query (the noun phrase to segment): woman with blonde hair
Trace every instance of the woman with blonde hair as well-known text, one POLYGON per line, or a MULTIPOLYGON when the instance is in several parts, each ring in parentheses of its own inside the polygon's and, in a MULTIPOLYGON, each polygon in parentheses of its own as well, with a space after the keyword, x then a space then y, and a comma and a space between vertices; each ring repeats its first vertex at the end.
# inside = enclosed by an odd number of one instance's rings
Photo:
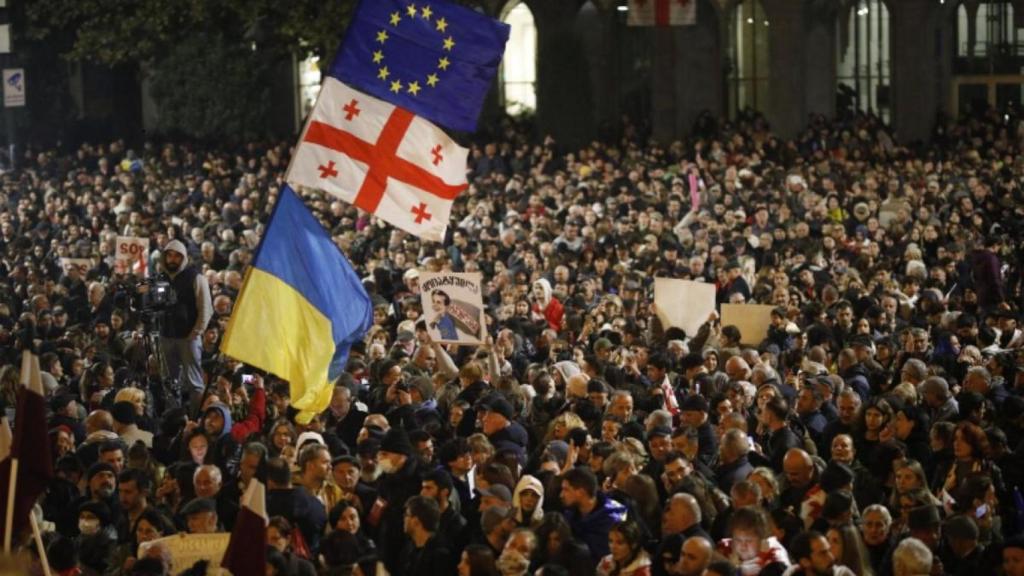
POLYGON ((564 412, 552 420, 547 429, 542 445, 546 445, 553 440, 559 440, 566 441, 572 430, 579 429, 586 429, 586 425, 578 415, 572 412, 564 412))
POLYGON ((779 482, 774 473, 769 467, 758 467, 751 472, 747 479, 748 480, 757 484, 761 491, 761 502, 765 509, 772 509, 776 500, 779 496, 780 492, 779 482))

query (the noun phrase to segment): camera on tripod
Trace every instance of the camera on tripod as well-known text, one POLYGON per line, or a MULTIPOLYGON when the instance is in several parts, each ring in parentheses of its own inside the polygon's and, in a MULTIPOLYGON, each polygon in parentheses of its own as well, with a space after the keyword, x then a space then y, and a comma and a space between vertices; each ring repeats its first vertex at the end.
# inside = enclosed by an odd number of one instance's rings
POLYGON ((141 313, 153 313, 164 312, 175 304, 177 299, 176 292, 169 282, 160 278, 150 278, 135 284, 126 283, 119 286, 115 296, 115 302, 119 299, 126 302, 131 311, 141 313))

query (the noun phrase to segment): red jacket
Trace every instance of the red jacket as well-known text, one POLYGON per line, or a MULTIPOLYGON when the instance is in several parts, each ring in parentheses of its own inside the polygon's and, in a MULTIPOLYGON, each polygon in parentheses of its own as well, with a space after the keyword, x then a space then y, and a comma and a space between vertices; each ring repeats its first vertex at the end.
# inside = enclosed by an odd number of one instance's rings
POLYGON ((237 442, 242 443, 253 433, 257 433, 261 431, 266 417, 266 395, 265 390, 261 388, 256 388, 254 392, 249 404, 248 414, 244 420, 234 423, 230 431, 231 435, 237 442))

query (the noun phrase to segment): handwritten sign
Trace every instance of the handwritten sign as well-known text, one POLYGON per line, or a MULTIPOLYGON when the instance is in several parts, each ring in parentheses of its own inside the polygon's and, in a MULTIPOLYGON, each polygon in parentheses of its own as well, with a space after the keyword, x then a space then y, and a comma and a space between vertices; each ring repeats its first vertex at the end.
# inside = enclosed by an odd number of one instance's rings
POLYGON ((187 534, 181 533, 140 544, 139 549, 139 558, 145 557, 150 548, 161 546, 169 552, 172 562, 170 573, 175 574, 190 568, 198 561, 205 560, 209 562, 207 570, 207 576, 218 576, 229 574, 219 567, 230 538, 230 533, 200 534, 187 534))
POLYGON ((133 271, 144 276, 147 268, 147 263, 149 252, 149 238, 125 236, 118 236, 116 240, 115 259, 115 264, 119 272, 125 273, 129 271, 133 271))
POLYGON ((479 344, 485 331, 484 312, 481 289, 482 278, 480 273, 435 273, 420 271, 421 300, 428 332, 433 340, 442 343, 479 344))
POLYGON ((688 337, 693 338, 715 309, 716 299, 716 292, 714 284, 684 280, 665 278, 655 278, 654 294, 658 317, 664 328, 675 327, 683 329, 688 337))

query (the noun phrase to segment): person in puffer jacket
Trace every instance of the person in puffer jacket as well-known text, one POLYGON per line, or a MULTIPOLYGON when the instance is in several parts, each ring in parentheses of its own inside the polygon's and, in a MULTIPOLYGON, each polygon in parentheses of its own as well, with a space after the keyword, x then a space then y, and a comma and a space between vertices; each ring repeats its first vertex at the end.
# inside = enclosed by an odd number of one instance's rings
POLYGON ((599 492, 597 478, 588 468, 573 468, 563 475, 561 486, 561 500, 565 509, 563 513, 575 537, 583 541, 588 547, 595 562, 610 554, 608 534, 613 525, 626 519, 627 507, 599 492))

